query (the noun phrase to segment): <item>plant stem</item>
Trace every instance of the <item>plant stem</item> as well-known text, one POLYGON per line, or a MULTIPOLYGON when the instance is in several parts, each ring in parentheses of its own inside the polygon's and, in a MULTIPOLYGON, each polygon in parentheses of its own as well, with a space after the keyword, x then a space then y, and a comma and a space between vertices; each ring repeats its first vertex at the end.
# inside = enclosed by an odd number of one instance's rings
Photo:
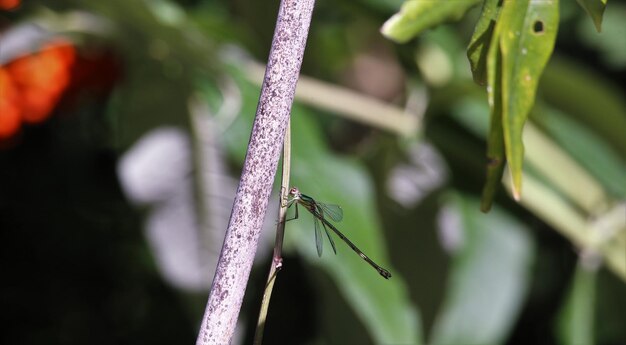
POLYGON ((301 65, 315 0, 282 0, 255 119, 242 172, 229 223, 196 344, 230 344, 233 335, 247 284, 275 175, 285 131, 288 121, 301 65))
POLYGON ((282 250, 284 235, 285 223, 287 212, 287 205, 284 201, 287 197, 289 189, 290 169, 290 160, 291 138, 290 125, 288 125, 285 135, 283 149, 283 156, 282 173, 281 190, 279 199, 279 210, 275 244, 272 263, 270 269, 263 297, 255 334, 254 345, 260 345, 262 341, 266 318, 275 281, 278 272, 282 267, 282 250))
MULTIPOLYGON (((367 125, 389 131, 404 137, 410 137, 418 135, 422 127, 421 118, 424 114, 415 113, 392 104, 377 100, 370 96, 356 92, 334 84, 320 81, 314 78, 301 75, 296 92, 296 99, 300 102, 367 125)), ((246 76, 252 83, 258 83, 262 80, 264 67, 258 63, 246 61, 246 76)))

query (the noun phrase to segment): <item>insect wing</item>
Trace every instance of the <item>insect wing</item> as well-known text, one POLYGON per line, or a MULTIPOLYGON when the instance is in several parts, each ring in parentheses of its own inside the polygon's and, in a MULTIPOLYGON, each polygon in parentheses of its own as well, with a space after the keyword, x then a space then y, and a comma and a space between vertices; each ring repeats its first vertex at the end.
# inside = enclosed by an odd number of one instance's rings
POLYGON ((320 258, 322 256, 323 246, 323 239, 320 228, 319 224, 319 220, 316 218, 314 218, 315 232, 316 247, 318 255, 320 258))
POLYGON ((327 217, 336 222, 340 222, 343 218, 343 212, 342 208, 338 205, 332 204, 316 203, 319 212, 325 217, 327 217))
POLYGON ((335 243, 327 229, 326 225, 323 221, 322 224, 324 228, 324 230, 330 243, 332 248, 335 255, 337 254, 336 246, 335 243))

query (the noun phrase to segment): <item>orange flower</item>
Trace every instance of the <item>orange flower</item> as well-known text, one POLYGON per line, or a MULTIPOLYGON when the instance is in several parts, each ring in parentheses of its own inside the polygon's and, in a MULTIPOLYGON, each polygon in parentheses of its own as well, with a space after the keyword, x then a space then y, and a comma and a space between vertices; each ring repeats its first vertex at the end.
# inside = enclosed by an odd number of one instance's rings
POLYGON ((75 52, 73 46, 65 44, 53 43, 45 46, 40 52, 20 58, 12 62, 6 67, 20 94, 20 99, 21 116, 24 122, 31 123, 38 123, 47 119, 56 105, 62 94, 69 84, 71 77, 71 68, 75 58, 75 52))
POLYGON ((16 122, 39 123, 47 119, 71 81, 71 69, 76 57, 74 47, 64 42, 55 42, 45 45, 40 51, 30 55, 21 57, 11 62, 6 66, 2 83, 10 86, 5 87, 12 89, 15 95, 11 96, 13 100, 8 99, 2 102, 2 107, 12 112, 2 118, 4 125, 3 137, 11 136, 18 130, 14 128, 16 122))
POLYGON ((20 5, 21 1, 22 0, 0 0, 0 9, 5 10, 11 10, 16 8, 20 5))
POLYGON ((17 92, 15 86, 11 80, 10 76, 4 68, 0 67, 0 141, 4 140, 13 136, 20 129, 21 119, 20 110, 17 103, 17 92))

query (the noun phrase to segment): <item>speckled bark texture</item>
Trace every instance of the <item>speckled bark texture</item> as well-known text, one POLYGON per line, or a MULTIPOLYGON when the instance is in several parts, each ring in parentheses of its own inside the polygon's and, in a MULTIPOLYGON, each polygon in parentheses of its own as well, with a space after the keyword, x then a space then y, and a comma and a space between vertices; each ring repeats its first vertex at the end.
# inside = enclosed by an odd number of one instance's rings
POLYGON ((197 344, 229 344, 233 335, 255 253, 269 198, 276 171, 284 135, 290 112, 303 55, 315 0, 283 0, 280 7, 277 23, 259 102, 242 174, 225 239, 197 341, 197 344))

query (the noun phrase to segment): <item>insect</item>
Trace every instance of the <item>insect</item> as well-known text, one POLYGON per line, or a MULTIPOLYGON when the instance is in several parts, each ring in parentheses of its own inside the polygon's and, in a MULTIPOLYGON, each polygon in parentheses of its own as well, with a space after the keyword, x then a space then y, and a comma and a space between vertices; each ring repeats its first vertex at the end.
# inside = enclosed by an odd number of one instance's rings
POLYGON ((391 276, 390 272, 378 265, 366 255, 353 243, 331 223, 326 219, 328 218, 336 222, 340 222, 343 218, 343 212, 340 206, 331 204, 326 204, 315 200, 311 197, 301 193, 298 188, 292 187, 288 193, 287 208, 295 204, 295 216, 289 220, 298 219, 298 205, 302 206, 310 212, 314 218, 316 245, 317 253, 321 258, 322 252, 323 240, 320 225, 321 224, 335 254, 336 254, 336 246, 328 230, 329 228, 338 236, 356 253, 371 266, 382 276, 388 280, 391 276))

